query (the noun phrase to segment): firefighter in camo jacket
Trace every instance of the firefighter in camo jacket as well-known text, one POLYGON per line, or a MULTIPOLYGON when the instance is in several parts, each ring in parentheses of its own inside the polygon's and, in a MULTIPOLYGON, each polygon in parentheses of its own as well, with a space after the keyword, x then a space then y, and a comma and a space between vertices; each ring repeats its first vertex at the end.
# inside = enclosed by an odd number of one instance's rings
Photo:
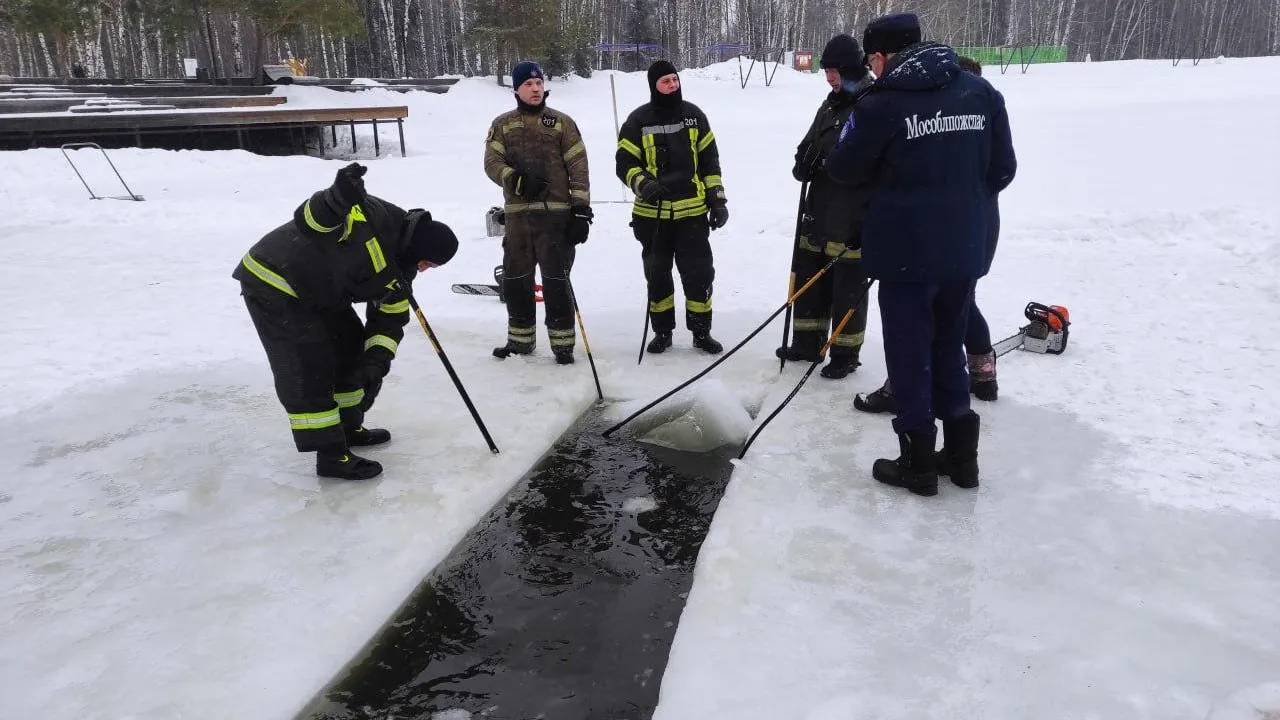
POLYGON ((592 220, 586 150, 576 123, 566 114, 546 107, 543 70, 535 63, 526 61, 513 67, 512 80, 517 108, 495 117, 489 129, 484 154, 484 168, 488 177, 503 188, 505 224, 502 289, 508 312, 507 344, 494 349, 495 357, 533 353, 536 342, 535 267, 541 272, 548 339, 557 364, 573 364, 575 339, 573 305, 570 294, 569 277, 578 244, 586 242, 592 220))

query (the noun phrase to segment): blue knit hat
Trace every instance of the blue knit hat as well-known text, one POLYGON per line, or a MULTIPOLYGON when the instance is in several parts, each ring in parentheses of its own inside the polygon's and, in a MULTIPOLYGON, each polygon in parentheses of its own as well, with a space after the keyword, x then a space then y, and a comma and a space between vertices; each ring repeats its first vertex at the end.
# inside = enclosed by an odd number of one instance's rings
POLYGON ((921 29, 918 17, 912 13, 897 13, 880 17, 870 22, 864 32, 863 49, 868 55, 878 53, 893 54, 921 41, 921 29))
POLYGON ((518 88, 526 81, 532 78, 545 79, 544 73, 538 64, 532 61, 524 61, 517 64, 512 71, 512 88, 518 88))

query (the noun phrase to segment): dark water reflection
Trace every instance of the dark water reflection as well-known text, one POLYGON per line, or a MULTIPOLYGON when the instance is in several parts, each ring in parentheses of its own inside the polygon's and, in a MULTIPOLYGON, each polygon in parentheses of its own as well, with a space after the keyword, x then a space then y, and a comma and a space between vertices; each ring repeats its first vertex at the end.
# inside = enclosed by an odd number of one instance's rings
POLYGON ((735 446, 705 453, 681 452, 642 444, 620 436, 605 441, 599 432, 608 426, 593 410, 584 416, 430 576, 370 645, 298 718, 311 720, 431 718, 434 713, 455 710, 444 718, 489 718, 495 720, 577 720, 650 718, 657 701, 661 678, 700 547, 728 479, 735 446))

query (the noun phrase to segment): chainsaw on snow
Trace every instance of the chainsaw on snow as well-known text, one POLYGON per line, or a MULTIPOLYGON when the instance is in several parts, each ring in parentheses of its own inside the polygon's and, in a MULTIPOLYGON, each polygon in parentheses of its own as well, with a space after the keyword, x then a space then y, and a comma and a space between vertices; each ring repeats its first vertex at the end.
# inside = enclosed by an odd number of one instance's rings
POLYGON ((1048 306, 1040 303, 1028 302, 1023 314, 1029 322, 1013 335, 992 345, 997 358, 1017 349, 1044 354, 1062 354, 1067 346, 1070 322, 1067 308, 1057 305, 1048 306))

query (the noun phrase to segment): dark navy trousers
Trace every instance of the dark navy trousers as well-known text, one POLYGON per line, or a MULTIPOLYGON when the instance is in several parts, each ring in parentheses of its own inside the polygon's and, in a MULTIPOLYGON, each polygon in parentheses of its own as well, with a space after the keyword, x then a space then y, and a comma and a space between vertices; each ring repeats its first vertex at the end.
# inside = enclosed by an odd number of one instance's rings
POLYGON ((943 283, 880 282, 878 298, 882 321, 888 374, 898 409, 893 429, 901 433, 934 428, 934 419, 947 420, 959 417, 970 410, 969 385, 964 343, 974 280, 943 283))

